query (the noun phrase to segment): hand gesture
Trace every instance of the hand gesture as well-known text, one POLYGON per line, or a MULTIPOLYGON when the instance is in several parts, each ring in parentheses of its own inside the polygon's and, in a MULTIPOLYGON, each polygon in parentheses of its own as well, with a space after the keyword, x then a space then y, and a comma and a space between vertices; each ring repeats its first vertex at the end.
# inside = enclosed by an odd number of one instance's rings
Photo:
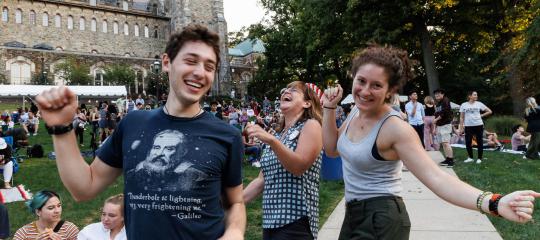
POLYGON ((534 199, 540 197, 540 193, 528 190, 526 191, 516 191, 507 195, 500 199, 498 206, 498 212, 500 216, 508 220, 520 223, 525 223, 532 219, 532 217, 534 206, 534 199))
POLYGON ((62 240, 62 237, 58 234, 52 231, 52 229, 46 228, 45 231, 39 234, 37 239, 42 240, 62 240))
POLYGON ((247 136, 251 139, 256 138, 263 142, 264 143, 269 144, 275 137, 260 127, 259 125, 255 124, 248 123, 246 126, 244 131, 246 132, 247 136))
POLYGON ((339 84, 336 85, 336 86, 325 89, 322 102, 324 106, 333 108, 337 106, 342 97, 343 93, 343 90, 339 84))
POLYGON ((49 126, 58 125, 66 125, 72 122, 73 117, 76 113, 76 111, 78 104, 75 93, 64 86, 57 88, 52 88, 49 90, 44 91, 36 97, 37 106, 40 110, 43 119, 49 126))

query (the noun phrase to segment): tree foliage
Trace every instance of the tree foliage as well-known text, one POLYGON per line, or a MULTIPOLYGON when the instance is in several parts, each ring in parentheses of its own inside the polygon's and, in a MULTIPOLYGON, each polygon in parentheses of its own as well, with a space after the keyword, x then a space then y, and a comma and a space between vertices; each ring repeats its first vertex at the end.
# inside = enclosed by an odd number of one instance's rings
POLYGON ((136 74, 135 72, 129 65, 119 63, 121 64, 113 64, 105 68, 104 76, 104 80, 109 83, 115 85, 124 85, 129 88, 128 89, 132 90, 131 87, 134 83, 136 78, 136 74))
POLYGON ((89 85, 93 78, 89 75, 90 71, 89 65, 81 61, 79 61, 74 58, 67 58, 65 61, 57 65, 56 66, 56 72, 61 75, 66 82, 66 85, 89 85))
POLYGON ((262 5, 274 14, 272 18, 273 24, 259 31, 266 44, 266 59, 262 61, 258 72, 250 87, 250 93, 278 92, 286 83, 296 79, 314 83, 324 87, 330 75, 336 76, 346 91, 350 91, 349 69, 351 58, 355 52, 371 43, 388 44, 405 49, 410 53, 410 57, 418 63, 415 67, 417 77, 406 85, 402 91, 414 89, 427 95, 439 86, 445 88, 453 100, 458 102, 465 101, 464 90, 478 90, 482 96, 495 90, 505 92, 503 97, 493 95, 489 98, 482 98, 488 105, 503 104, 509 105, 511 110, 510 97, 516 97, 508 94, 508 64, 504 60, 504 56, 511 56, 527 42, 524 34, 537 13, 532 10, 531 1, 507 0, 488 1, 428 0, 400 1, 394 0, 262 0, 262 5))

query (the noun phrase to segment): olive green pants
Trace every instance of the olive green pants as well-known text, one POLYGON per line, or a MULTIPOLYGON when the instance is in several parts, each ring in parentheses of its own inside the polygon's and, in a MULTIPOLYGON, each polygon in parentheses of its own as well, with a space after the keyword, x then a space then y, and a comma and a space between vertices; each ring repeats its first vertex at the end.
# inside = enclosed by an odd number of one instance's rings
POLYGON ((364 240, 387 239, 393 239, 400 240, 409 239, 409 236, 411 224, 405 206, 401 197, 388 196, 378 197, 357 201, 351 201, 346 204, 346 211, 344 221, 341 230, 339 240, 364 240))

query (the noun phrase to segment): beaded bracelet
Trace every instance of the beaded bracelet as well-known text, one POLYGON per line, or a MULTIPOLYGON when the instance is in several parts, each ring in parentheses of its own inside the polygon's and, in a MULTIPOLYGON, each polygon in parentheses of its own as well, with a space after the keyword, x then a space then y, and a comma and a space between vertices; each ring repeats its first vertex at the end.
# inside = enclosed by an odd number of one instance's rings
POLYGON ((476 206, 478 210, 482 213, 486 213, 482 210, 482 204, 485 197, 491 194, 494 194, 491 192, 486 192, 488 191, 484 192, 477 197, 476 206))

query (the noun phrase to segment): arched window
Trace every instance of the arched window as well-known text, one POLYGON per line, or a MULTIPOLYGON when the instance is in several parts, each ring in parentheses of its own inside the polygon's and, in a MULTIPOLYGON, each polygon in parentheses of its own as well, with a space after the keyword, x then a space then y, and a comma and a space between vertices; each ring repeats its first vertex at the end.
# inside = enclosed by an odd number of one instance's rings
POLYGON ((73 18, 70 14, 67 19, 67 28, 69 29, 73 29, 73 23, 74 25, 73 21, 73 18))
POLYGON ((60 28, 61 26, 61 16, 60 14, 56 14, 55 17, 55 27, 60 28))
POLYGON ((118 22, 114 21, 113 24, 113 32, 114 34, 118 34, 118 22))
POLYGON ((35 66, 33 62, 26 58, 21 56, 17 57, 6 62, 6 67, 10 74, 11 84, 21 85, 30 83, 31 78, 31 74, 35 71, 35 66))
POLYGON ((47 12, 44 12, 42 16, 42 26, 48 27, 47 26, 49 25, 49 17, 47 12))
POLYGON ((136 24, 134 26, 134 34, 137 38, 139 35, 139 26, 140 25, 136 24))
POLYGON ((2 11, 2 21, 4 22, 8 22, 8 19, 9 11, 7 7, 4 7, 2 11))
POLYGON ((159 34, 158 36, 158 27, 156 26, 154 26, 154 32, 153 36, 154 38, 158 38, 159 34))
POLYGON ((108 25, 107 20, 103 20, 102 27, 102 31, 103 33, 107 33, 108 29, 107 31, 108 25))
POLYGON ((35 25, 36 23, 36 14, 34 10, 31 10, 29 13, 29 21, 31 25, 35 25))
POLYGON ((86 30, 85 29, 85 22, 86 22, 84 17, 81 17, 79 20, 79 29, 82 31, 86 30))
POLYGON ((21 24, 22 22, 22 13, 21 9, 16 9, 15 14, 15 21, 16 23, 21 24))
POLYGON ((148 26, 145 25, 144 30, 144 36, 147 38, 149 38, 149 31, 148 26))
POLYGON ((90 0, 90 5, 92 6, 96 6, 96 0, 90 0))
POLYGON ((127 22, 125 23, 124 24, 124 35, 127 35, 125 36, 129 35, 129 26, 127 22))
POLYGON ((97 22, 95 18, 92 18, 91 23, 91 31, 96 32, 97 24, 97 22))

